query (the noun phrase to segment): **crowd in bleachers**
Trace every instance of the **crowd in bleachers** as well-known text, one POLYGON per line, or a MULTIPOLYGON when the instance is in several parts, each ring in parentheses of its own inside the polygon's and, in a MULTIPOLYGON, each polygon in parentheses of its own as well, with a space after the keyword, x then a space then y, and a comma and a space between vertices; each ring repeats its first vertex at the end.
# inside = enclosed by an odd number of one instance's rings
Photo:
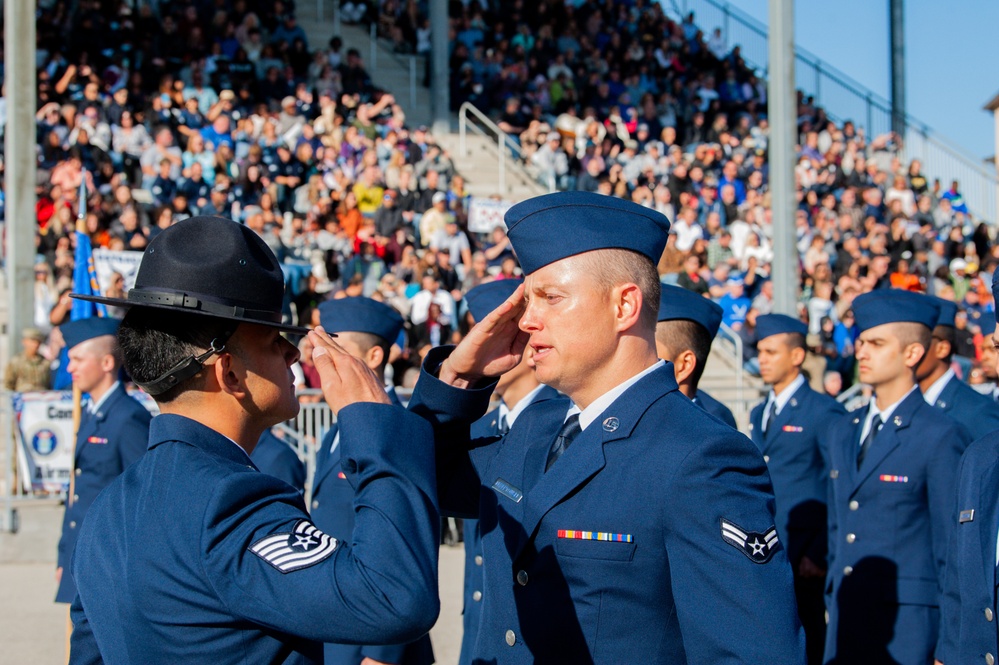
MULTIPOLYGON (((514 3, 494 12, 473 1, 453 20, 452 105, 469 101, 490 112, 509 135, 526 167, 551 189, 595 191, 630 199, 664 212, 673 223, 673 237, 660 265, 663 281, 693 289, 721 303, 726 324, 742 337, 747 370, 755 371, 754 318, 771 310, 770 262, 773 258, 769 184, 767 86, 717 27, 707 33, 691 14, 675 21, 663 13, 663 3, 514 3)), ((813 100, 799 93, 796 236, 801 268, 799 313, 809 324, 811 350, 825 362, 831 393, 853 382, 853 345, 856 335, 849 304, 856 295, 875 288, 893 287, 927 292, 960 303, 958 353, 964 378, 982 379, 983 371, 969 371, 982 354, 982 326, 987 334, 993 305, 989 284, 998 259, 990 244, 991 228, 970 214, 956 181, 948 187, 927 179, 918 160, 903 160, 901 140, 896 135, 869 136, 852 121, 834 122, 813 100)))
MULTIPOLYGON (((163 229, 189 215, 220 214, 239 220, 260 234, 283 262, 289 282, 288 320, 313 324, 316 304, 325 298, 364 294, 390 302, 408 318, 407 338, 399 341, 398 381, 430 346, 452 338, 463 327, 462 293, 484 280, 517 276, 517 264, 502 229, 481 237, 466 231, 469 202, 460 168, 424 127, 411 127, 392 94, 374 87, 361 55, 334 36, 327 44, 310 44, 290 2, 249 0, 215 3, 129 3, 83 0, 78 3, 40 2, 38 18, 38 262, 35 269, 36 325, 47 332, 68 317, 79 187, 86 184, 86 231, 94 247, 141 250, 163 229)), ((528 167, 550 188, 594 191, 631 199, 664 212, 673 223, 672 239, 659 265, 663 281, 696 290, 723 305, 726 325, 743 338, 746 367, 754 372, 754 319, 772 308, 770 195, 768 187, 766 85, 719 29, 706 34, 693 15, 673 21, 659 3, 521 2, 488 5, 451 2, 451 97, 454 108, 467 100, 494 115, 528 167)), ((800 313, 810 324, 810 347, 847 386, 853 381, 851 299, 860 292, 889 286, 926 291, 960 302, 964 370, 980 377, 981 329, 993 307, 988 278, 996 264, 988 227, 969 213, 956 182, 947 189, 925 177, 917 160, 903 161, 897 136, 870 137, 852 122, 834 122, 810 98, 799 96, 797 247, 801 258, 800 313)), ((427 53, 430 41, 425 2, 341 2, 344 23, 372 23, 400 52, 427 53)), ((118 279, 103 288, 119 294, 125 285, 118 279)))

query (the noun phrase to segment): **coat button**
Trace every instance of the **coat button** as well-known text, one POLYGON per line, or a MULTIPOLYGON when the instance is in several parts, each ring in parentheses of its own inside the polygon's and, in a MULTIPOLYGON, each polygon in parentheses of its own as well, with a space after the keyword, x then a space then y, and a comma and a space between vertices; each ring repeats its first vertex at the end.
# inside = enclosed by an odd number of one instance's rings
POLYGON ((850 533, 846 535, 846 542, 851 544, 855 542, 856 540, 856 535, 852 533, 850 533))
POLYGON ((516 641, 516 636, 513 630, 508 630, 505 635, 505 639, 507 644, 511 647, 515 645, 516 641))
POLYGON ((483 558, 482 555, 476 555, 474 560, 476 565, 481 566, 482 566, 483 562, 483 558))
POLYGON ((995 661, 995 660, 994 656, 990 653, 986 653, 985 657, 985 661, 987 665, 994 665, 995 661))
POLYGON ((71 529, 75 529, 76 525, 76 523, 75 521, 71 521, 69 524, 69 525, 71 529))
POLYGON ((528 582, 528 573, 524 570, 520 570, 516 576, 517 582, 522 586, 526 586, 528 582))
POLYGON ((75 474, 76 476, 80 476, 82 472, 82 468, 78 468, 75 470, 75 474))
POLYGON ((472 599, 477 602, 481 600, 482 596, 482 592, 478 590, 475 590, 472 595, 472 599))
POLYGON ((74 502, 78 502, 79 500, 79 496, 78 494, 74 494, 73 499, 74 502))
POLYGON ((843 570, 843 576, 847 576, 851 575, 853 571, 853 567, 851 566, 846 566, 843 570))
POLYGON ((849 504, 849 508, 851 511, 855 511, 859 509, 859 502, 855 500, 851 500, 849 504))
POLYGON ((763 458, 765 463, 769 463, 770 459, 770 456, 765 454, 763 458))
POLYGON ((319 507, 319 503, 318 500, 314 500, 312 503, 312 508, 315 509, 319 507))
POLYGON ((993 610, 990 608, 985 608, 984 612, 986 620, 989 622, 993 621, 994 615, 993 610))

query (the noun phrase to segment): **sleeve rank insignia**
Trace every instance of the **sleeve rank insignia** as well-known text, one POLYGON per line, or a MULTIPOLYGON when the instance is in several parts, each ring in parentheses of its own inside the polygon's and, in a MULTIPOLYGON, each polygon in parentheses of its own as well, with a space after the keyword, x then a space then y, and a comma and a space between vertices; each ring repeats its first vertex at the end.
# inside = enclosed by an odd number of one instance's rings
POLYGON ((287 573, 310 567, 326 559, 334 553, 339 543, 336 539, 324 533, 307 520, 299 520, 291 532, 279 533, 266 536, 250 546, 249 550, 282 573, 287 573))
POLYGON ((721 519, 721 535, 724 541, 728 543, 743 553, 754 563, 763 564, 769 562, 779 547, 778 535, 773 525, 763 533, 748 531, 727 520, 721 519))

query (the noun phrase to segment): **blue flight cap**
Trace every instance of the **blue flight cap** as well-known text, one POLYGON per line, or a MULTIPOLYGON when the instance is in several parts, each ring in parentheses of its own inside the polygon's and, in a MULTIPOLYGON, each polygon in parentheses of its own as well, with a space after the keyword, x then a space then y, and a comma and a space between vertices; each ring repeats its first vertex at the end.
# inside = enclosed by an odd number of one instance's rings
POLYGON ((758 316, 756 322, 756 329, 757 341, 777 334, 796 333, 806 337, 808 333, 808 325, 805 323, 793 317, 782 314, 770 314, 758 316))
POLYGON ((100 336, 109 335, 115 336, 121 319, 111 317, 92 317, 68 322, 59 327, 65 342, 67 351, 81 343, 100 336))
POLYGON ((935 326, 940 326, 955 327, 955 318, 958 311, 958 306, 955 302, 939 298, 933 298, 941 310, 935 326))
POLYGON ((329 333, 355 332, 373 334, 390 343, 395 341, 404 325, 403 317, 393 308, 381 302, 365 297, 351 297, 326 301, 318 306, 320 314, 320 325, 329 333))
MULTIPOLYGON (((990 337, 994 334, 996 327, 996 322, 993 318, 987 317, 982 317, 979 322, 981 332, 983 336, 990 337)), ((990 343, 987 339, 985 343, 990 343)))
POLYGON ((510 297, 523 282, 523 279, 502 279, 478 285, 467 292, 464 299, 475 323, 481 321, 510 297))
POLYGON ((573 191, 549 194, 529 199, 510 208, 504 218, 508 228, 508 235, 524 273, 529 274, 547 265, 568 257, 599 249, 624 249, 634 251, 647 257, 654 263, 658 263, 666 245, 670 223, 664 215, 652 209, 615 197, 586 192, 573 191))
POLYGON ((658 318, 659 322, 675 320, 689 320, 699 324, 707 331, 712 339, 717 333, 722 319, 723 309, 713 301, 685 288, 673 285, 662 285, 658 318))
POLYGON ((940 307, 933 299, 917 293, 893 289, 883 289, 859 295, 853 302, 852 306, 858 327, 861 332, 883 324, 902 322, 910 322, 922 324, 931 330, 935 327, 940 314, 940 307))

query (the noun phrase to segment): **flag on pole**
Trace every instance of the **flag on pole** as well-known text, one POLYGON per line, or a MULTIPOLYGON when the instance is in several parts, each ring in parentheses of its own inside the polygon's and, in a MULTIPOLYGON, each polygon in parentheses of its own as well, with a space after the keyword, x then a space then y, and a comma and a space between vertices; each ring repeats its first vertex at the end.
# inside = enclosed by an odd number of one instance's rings
MULTIPOLYGON (((79 195, 79 209, 76 228, 76 238, 75 261, 73 281, 73 292, 79 294, 101 296, 100 288, 97 278, 90 239, 86 231, 87 194, 86 179, 87 173, 85 169, 82 173, 79 195)), ((71 321, 96 316, 107 316, 106 306, 74 298, 70 315, 71 321)))

